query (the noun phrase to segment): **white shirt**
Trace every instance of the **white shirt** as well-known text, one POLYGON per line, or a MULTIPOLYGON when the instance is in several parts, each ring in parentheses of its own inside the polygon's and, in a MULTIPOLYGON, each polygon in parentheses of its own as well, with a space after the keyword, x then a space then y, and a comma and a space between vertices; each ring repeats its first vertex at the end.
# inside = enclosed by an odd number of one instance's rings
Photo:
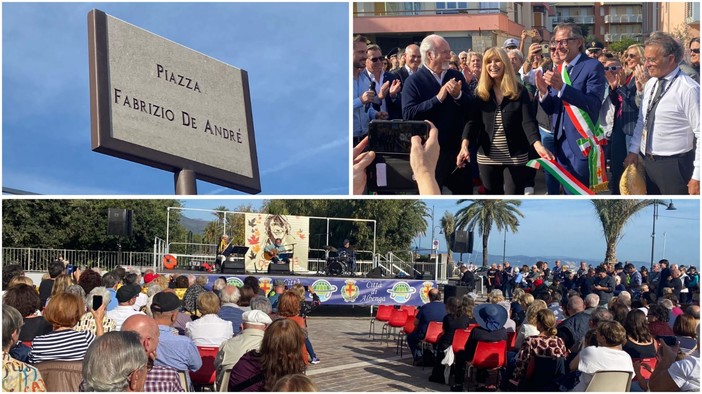
POLYGON ((408 73, 408 76, 410 76, 416 71, 414 71, 407 65, 404 66, 408 73))
POLYGON ((578 366, 578 370, 582 372, 580 376, 580 382, 572 391, 579 392, 583 392, 588 386, 593 376, 596 372, 605 370, 620 371, 628 371, 632 372, 632 378, 634 372, 632 360, 628 353, 620 350, 594 346, 590 346, 582 349, 579 354, 580 359, 578 366))
MULTIPOLYGON (((694 168, 692 179, 700 180, 700 152, 702 148, 700 137, 700 85, 684 73, 680 73, 674 81, 670 82, 681 69, 677 68, 664 77, 667 81, 664 89, 665 93, 662 97, 655 111, 655 118, 650 153, 659 156, 670 156, 687 152, 695 148, 694 143, 694 137, 697 137, 697 148, 695 153, 694 168)), ((651 78, 645 85, 643 98, 640 106, 639 115, 629 148, 629 152, 636 153, 643 152, 645 141, 641 138, 646 119, 646 112, 658 86, 658 78, 651 78)))
MULTIPOLYGON (((443 70, 441 74, 437 74, 428 67, 426 67, 426 68, 434 77, 440 86, 443 86, 442 82, 448 70, 443 70)), ((447 98, 451 98, 455 100, 459 100, 461 98, 462 94, 462 89, 459 93, 458 97, 454 98, 453 97, 450 93, 447 96, 447 98)))
POLYGON ((207 314, 194 321, 186 323, 186 335, 192 339, 196 346, 219 346, 225 341, 229 339, 233 336, 233 330, 231 322, 222 319, 215 314, 207 314))
POLYGON ((685 391, 700 392, 700 371, 699 358, 697 357, 689 356, 682 360, 675 362, 669 367, 668 372, 672 379, 681 391, 685 391))
POLYGON ((107 312, 106 311, 106 316, 114 321, 116 325, 116 330, 119 331, 124 321, 129 317, 133 315, 138 314, 144 315, 144 313, 139 311, 135 311, 130 305, 122 306, 124 305, 119 305, 112 310, 107 312))
MULTIPOLYGON (((385 100, 380 100, 377 95, 380 93, 382 86, 384 82, 385 71, 381 71, 379 80, 376 80, 375 76, 371 70, 365 69, 365 71, 370 80, 376 82, 375 87, 376 96, 374 99, 374 104, 380 104, 380 111, 387 112, 387 105, 385 100)), ((388 94, 389 96, 389 91, 388 94)))
POLYGON ((139 293, 139 296, 138 294, 135 304, 131 307, 136 311, 140 311, 142 307, 146 307, 148 300, 148 296, 144 293, 139 293))

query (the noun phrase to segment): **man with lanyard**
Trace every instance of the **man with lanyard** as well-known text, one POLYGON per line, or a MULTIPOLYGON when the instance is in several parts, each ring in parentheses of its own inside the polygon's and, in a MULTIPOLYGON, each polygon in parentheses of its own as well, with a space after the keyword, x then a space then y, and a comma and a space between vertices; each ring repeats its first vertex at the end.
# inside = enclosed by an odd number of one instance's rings
MULTIPOLYGON (((274 264, 289 264, 290 262, 287 252, 286 248, 282 244, 282 239, 276 238, 273 244, 267 245, 264 249, 264 258, 268 259, 274 264)), ((269 269, 270 271, 270 264, 269 269)))
POLYGON ((350 248, 350 243, 348 239, 343 240, 343 245, 338 251, 338 256, 343 259, 347 265, 348 272, 355 276, 356 263, 355 262, 355 254, 354 250, 350 248))
POLYGON ((700 118, 700 86, 691 78, 682 72, 678 65, 683 57, 683 48, 672 36, 661 32, 655 32, 646 40, 644 54, 646 67, 651 77, 645 86, 638 119, 624 165, 635 164, 640 154, 643 158, 646 176, 647 194, 680 195, 684 194, 699 195, 700 187, 700 118), (697 146, 695 150, 695 139, 697 146))
POLYGON ((599 145, 605 140, 597 121, 602 104, 606 83, 603 65, 598 60, 587 57, 584 53, 584 41, 581 29, 578 25, 567 23, 558 25, 554 30, 554 39, 556 50, 565 61, 559 68, 543 73, 537 72, 535 76, 536 87, 539 92, 539 102, 546 114, 553 115, 553 124, 555 144, 555 154, 558 162, 564 169, 585 186, 591 188, 606 180, 602 157, 603 152, 599 145), (597 172, 591 173, 590 168, 597 168, 597 172))

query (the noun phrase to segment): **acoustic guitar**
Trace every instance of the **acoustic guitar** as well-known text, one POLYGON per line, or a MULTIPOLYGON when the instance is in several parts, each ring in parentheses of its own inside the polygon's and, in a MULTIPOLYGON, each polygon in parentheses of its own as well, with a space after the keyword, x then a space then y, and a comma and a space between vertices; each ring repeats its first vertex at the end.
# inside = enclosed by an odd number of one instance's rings
POLYGON ((269 261, 271 260, 278 255, 278 249, 273 249, 269 251, 264 251, 263 255, 265 260, 269 261))

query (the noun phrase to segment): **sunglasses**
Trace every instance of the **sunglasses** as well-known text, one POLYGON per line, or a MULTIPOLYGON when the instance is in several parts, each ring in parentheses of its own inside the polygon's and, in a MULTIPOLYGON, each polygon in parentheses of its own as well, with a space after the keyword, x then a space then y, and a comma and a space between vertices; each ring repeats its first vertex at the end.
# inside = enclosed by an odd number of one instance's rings
POLYGON ((621 70, 621 66, 605 66, 604 69, 606 71, 618 71, 620 68, 621 70))
POLYGON ((635 58, 639 56, 637 54, 629 53, 624 56, 626 58, 635 58))
POLYGON ((698 48, 694 49, 690 49, 691 53, 699 54, 700 53, 700 49, 698 48))
POLYGON ((369 60, 370 60, 374 63, 379 61, 383 59, 382 57, 372 57, 374 58, 369 58, 369 60))

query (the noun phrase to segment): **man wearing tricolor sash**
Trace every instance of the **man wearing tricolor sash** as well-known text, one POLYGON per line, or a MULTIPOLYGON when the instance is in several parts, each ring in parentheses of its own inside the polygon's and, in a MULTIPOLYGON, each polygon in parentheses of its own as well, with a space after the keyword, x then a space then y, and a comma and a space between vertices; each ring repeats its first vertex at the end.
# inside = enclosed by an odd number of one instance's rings
MULTIPOLYGON (((584 55, 584 40, 580 27, 574 24, 560 24, 554 30, 554 38, 556 49, 565 60, 558 68, 543 74, 537 73, 535 79, 539 94, 540 104, 546 113, 553 116, 553 126, 555 142, 555 153, 558 163, 566 172, 564 179, 558 179, 563 183, 576 180, 586 187, 595 190, 606 187, 606 177, 603 152, 600 145, 605 142, 605 137, 598 123, 598 118, 606 85, 604 69, 600 62, 584 55)), ((565 187, 566 193, 572 193, 572 189, 565 187)))

